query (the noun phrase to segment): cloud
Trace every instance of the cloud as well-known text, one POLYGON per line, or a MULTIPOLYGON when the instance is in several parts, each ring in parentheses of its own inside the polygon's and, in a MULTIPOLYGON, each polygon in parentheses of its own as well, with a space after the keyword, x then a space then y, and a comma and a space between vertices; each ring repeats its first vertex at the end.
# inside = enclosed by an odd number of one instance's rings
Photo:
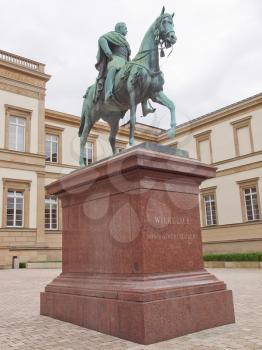
MULTIPOLYGON (((165 92, 176 103, 178 123, 186 121, 261 91, 262 72, 261 68, 262 50, 262 33, 261 28, 262 4, 261 0, 250 0, 245 2, 241 0, 186 0, 166 0, 165 5, 168 12, 175 12, 174 22, 178 40, 170 57, 161 60, 161 68, 165 75, 165 92)), ((91 2, 83 0, 62 0, 38 2, 30 0, 1 0, 1 49, 46 63, 46 72, 53 75, 47 87, 46 107, 79 115, 81 110, 82 96, 87 86, 94 82, 97 72, 94 68, 98 37, 104 33, 113 29, 116 22, 125 21, 128 26, 128 40, 131 46, 133 56, 137 52, 144 33, 161 11, 163 1, 136 0, 132 1, 122 0, 91 2)), ((169 113, 167 109, 157 105, 157 113, 141 120, 165 128, 169 126, 169 113)))

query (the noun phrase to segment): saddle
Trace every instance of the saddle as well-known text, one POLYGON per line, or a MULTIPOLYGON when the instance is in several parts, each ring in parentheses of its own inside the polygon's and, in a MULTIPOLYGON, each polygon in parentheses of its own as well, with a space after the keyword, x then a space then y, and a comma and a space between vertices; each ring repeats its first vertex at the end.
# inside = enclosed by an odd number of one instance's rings
MULTIPOLYGON (((102 74, 104 75, 102 76, 99 74, 96 80, 95 85, 95 89, 93 98, 93 102, 95 103, 100 99, 98 98, 104 99, 105 92, 104 90, 106 78, 106 74, 102 74)), ((120 80, 123 80, 124 78, 126 81, 129 75, 131 66, 127 64, 129 62, 127 62, 124 67, 123 73, 121 75, 120 80)), ((117 72, 119 72, 120 68, 117 72)), ((85 94, 84 98, 86 96, 85 94)), ((116 74, 115 77, 116 79, 116 74)))

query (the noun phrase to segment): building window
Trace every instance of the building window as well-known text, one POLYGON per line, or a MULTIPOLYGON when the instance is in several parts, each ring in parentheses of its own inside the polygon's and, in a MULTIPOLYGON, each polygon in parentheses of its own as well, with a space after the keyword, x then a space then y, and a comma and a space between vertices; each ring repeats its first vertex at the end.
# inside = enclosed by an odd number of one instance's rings
POLYGON ((45 199, 45 229, 50 230, 57 230, 58 228, 58 201, 56 196, 46 196, 45 199))
POLYGON ((216 211, 215 196, 210 194, 204 196, 205 211, 206 221, 206 225, 208 226, 217 224, 216 217, 216 211))
POLYGON ((29 227, 29 196, 31 181, 10 179, 3 178, 3 227, 15 227, 20 228, 25 227, 29 227))
POLYGON ((24 152, 30 152, 30 133, 31 115, 32 111, 22 108, 12 106, 8 105, 5 105, 6 113, 6 121, 5 144, 5 148, 15 151, 24 152))
POLYGON ((24 193, 21 191, 8 190, 7 201, 7 226, 10 227, 23 227, 23 222, 24 202, 24 193))
POLYGON ((209 226, 216 225, 218 224, 217 215, 216 193, 216 186, 208 188, 206 188, 201 190, 201 204, 202 218, 203 226, 209 226))
POLYGON ((211 130, 209 130, 202 133, 195 135, 194 136, 196 141, 196 145, 197 159, 201 161, 202 162, 209 164, 213 162, 212 155, 211 135, 211 130))
POLYGON ((234 137, 235 150, 236 156, 239 156, 247 154, 254 152, 253 138, 252 134, 251 123, 251 116, 238 120, 232 122, 234 137))
POLYGON ((116 153, 120 153, 125 149, 121 147, 116 147, 116 153))
POLYGON ((258 186, 258 178, 253 178, 255 179, 251 179, 242 181, 238 181, 238 183, 240 187, 240 195, 243 221, 250 221, 259 220, 260 218, 260 200, 258 186))
POLYGON ((93 163, 94 159, 94 143, 92 142, 87 142, 85 148, 85 161, 86 165, 88 165, 92 163, 93 163))
POLYGON ((46 132, 45 139, 45 158, 47 162, 54 163, 62 163, 62 133, 64 130, 64 128, 52 125, 45 125, 45 134, 46 132))
POLYGON ((259 211, 257 196, 257 191, 256 187, 252 187, 244 189, 244 193, 246 210, 247 220, 250 221, 257 220, 260 218, 259 211))
POLYGON ((121 140, 117 139, 115 145, 116 149, 116 153, 120 153, 124 150, 126 149, 127 143, 126 141, 121 140))
POLYGON ((97 160, 97 141, 98 135, 94 134, 89 134, 88 137, 85 147, 85 151, 84 160, 86 165, 88 165, 92 163, 97 160))
POLYGON ((46 134, 45 143, 45 157, 46 161, 58 163, 58 136, 56 135, 46 134))
POLYGON ((25 118, 10 116, 9 119, 9 149, 12 150, 24 152, 25 150, 25 130, 26 122, 25 118))

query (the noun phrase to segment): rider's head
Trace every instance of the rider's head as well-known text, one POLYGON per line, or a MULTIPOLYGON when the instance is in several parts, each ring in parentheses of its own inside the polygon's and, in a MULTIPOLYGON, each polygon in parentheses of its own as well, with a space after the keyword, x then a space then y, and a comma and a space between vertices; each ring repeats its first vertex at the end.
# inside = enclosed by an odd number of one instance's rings
POLYGON ((115 31, 125 36, 126 36, 127 32, 127 27, 125 23, 124 22, 120 22, 116 24, 115 27, 115 31))

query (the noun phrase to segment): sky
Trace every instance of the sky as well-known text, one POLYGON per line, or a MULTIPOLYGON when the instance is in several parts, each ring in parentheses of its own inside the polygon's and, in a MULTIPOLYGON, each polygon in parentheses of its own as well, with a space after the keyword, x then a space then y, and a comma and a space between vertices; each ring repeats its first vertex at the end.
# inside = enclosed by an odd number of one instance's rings
MULTIPOLYGON (((146 30, 160 14, 163 4, 169 14, 175 12, 174 21, 174 28, 178 39, 171 55, 160 60, 160 67, 165 77, 164 93, 176 104, 177 125, 258 93, 262 92, 262 0, 118 0, 101 0, 97 1, 83 0, 0 0, 1 11, 0 32, 0 49, 14 53, 46 64, 46 73, 53 75, 47 85, 46 108, 77 115, 81 114, 82 97, 87 87, 94 83, 97 73, 95 66, 98 38, 103 34, 114 29, 115 22, 125 21, 128 28, 127 40, 130 44, 133 58, 137 52, 146 30)), ((169 110, 153 102, 157 109, 155 113, 142 119, 138 110, 138 121, 166 129, 169 127, 170 119, 169 110)), ((124 117, 124 122, 129 121, 129 113, 124 117)))

